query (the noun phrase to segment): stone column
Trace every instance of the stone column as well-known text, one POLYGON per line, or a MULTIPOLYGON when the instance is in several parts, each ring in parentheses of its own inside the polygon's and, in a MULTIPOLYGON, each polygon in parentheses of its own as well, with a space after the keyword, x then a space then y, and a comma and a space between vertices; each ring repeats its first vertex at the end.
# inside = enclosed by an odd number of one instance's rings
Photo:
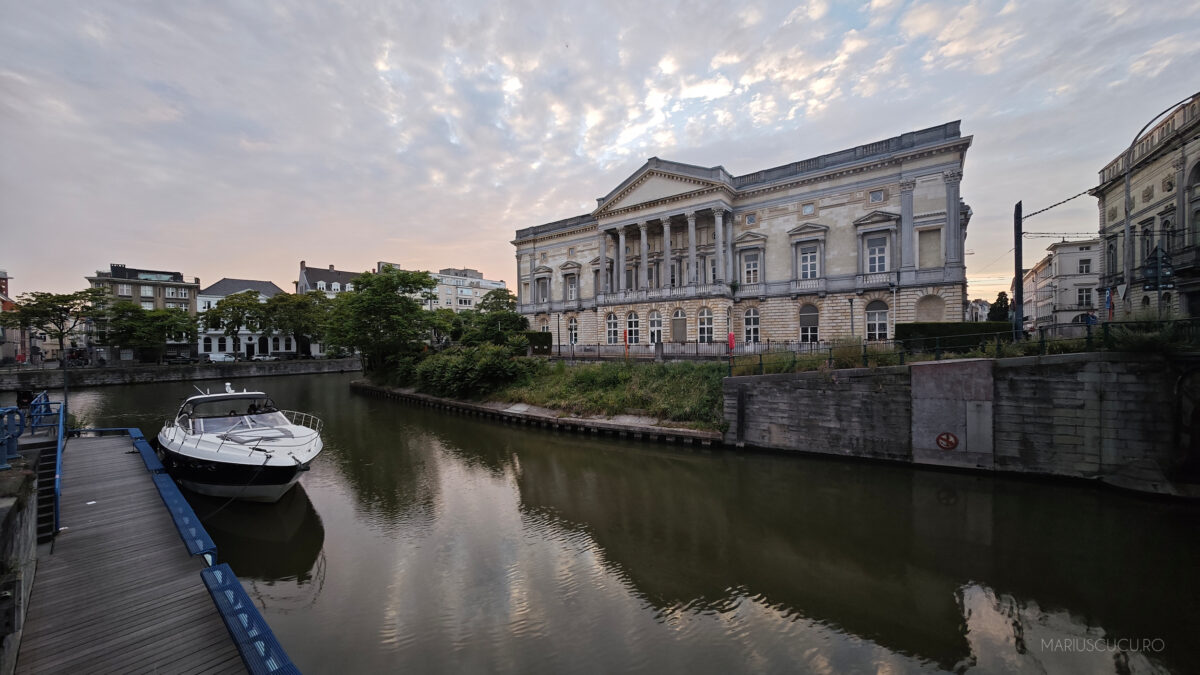
POLYGON ((916 181, 910 178, 902 178, 899 185, 901 200, 901 216, 900 241, 901 269, 910 270, 916 267, 916 247, 913 214, 913 205, 915 185, 916 181))
POLYGON ((945 263, 948 265, 961 263, 962 240, 960 232, 959 195, 959 187, 962 175, 960 170, 942 172, 946 189, 946 204, 945 263))
POLYGON ((1174 162, 1173 167, 1176 171, 1175 187, 1176 195, 1176 217, 1175 229, 1181 232, 1180 241, 1185 245, 1195 245, 1200 242, 1194 241, 1192 233, 1192 226, 1186 200, 1186 178, 1185 174, 1186 162, 1183 143, 1180 149, 1180 157, 1174 162))
POLYGON ((671 280, 670 269, 673 263, 671 239, 671 228, 670 217, 667 216, 662 218, 663 236, 663 259, 665 263, 665 269, 660 270, 660 287, 668 289, 671 288, 671 280))
POLYGON ((520 281, 521 275, 521 255, 519 252, 516 257, 518 272, 516 287, 516 293, 519 304, 528 302, 528 298, 522 298, 522 284, 520 281))
POLYGON ((599 244, 599 272, 595 294, 608 293, 607 282, 607 233, 603 230, 598 228, 599 244))
POLYGON ((618 266, 614 273, 617 278, 617 288, 620 292, 626 290, 626 277, 625 273, 626 259, 626 238, 624 225, 618 228, 618 247, 617 254, 618 266))
POLYGON ((696 219, 695 212, 688 212, 686 215, 688 226, 688 283, 692 285, 697 284, 696 263, 696 219))
MULTIPOLYGON (((737 278, 736 271, 736 257, 734 254, 734 248, 735 230, 732 219, 726 229, 726 238, 727 242, 726 253, 726 265, 727 273, 726 278, 731 281, 737 278)), ((760 281, 765 281, 765 257, 760 263, 760 281)))
POLYGON ((648 277, 648 272, 649 266, 648 262, 649 254, 649 244, 647 234, 648 222, 643 222, 638 224, 640 239, 640 261, 639 270, 640 278, 635 286, 644 290, 649 288, 648 277))
POLYGON ((726 270, 725 261, 726 257, 725 253, 726 251, 723 221, 723 210, 718 209, 714 209, 715 243, 714 247, 716 256, 716 265, 717 281, 728 281, 725 274, 726 270))

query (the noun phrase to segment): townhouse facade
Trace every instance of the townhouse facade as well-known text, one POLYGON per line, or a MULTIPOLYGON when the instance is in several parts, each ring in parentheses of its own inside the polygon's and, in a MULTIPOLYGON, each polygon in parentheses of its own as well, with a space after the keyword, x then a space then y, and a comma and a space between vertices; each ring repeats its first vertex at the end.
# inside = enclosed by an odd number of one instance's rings
POLYGON ((754 343, 768 341, 818 343, 843 338, 878 340, 892 338, 896 321, 963 321, 967 302, 963 244, 971 212, 959 197, 965 155, 972 142, 956 121, 738 177, 720 167, 703 167, 653 158, 600 199, 593 212, 516 231, 518 311, 529 319, 532 329, 554 333, 556 343, 613 344, 647 342, 724 342, 731 333, 737 342, 754 343))
MULTIPOLYGON (((201 282, 197 276, 188 281, 180 272, 130 268, 123 264, 110 264, 109 271, 98 270, 94 276, 85 277, 91 287, 106 289, 115 301, 133 302, 145 310, 174 309, 185 311, 194 317, 198 310, 197 300, 201 282)), ((96 333, 102 329, 89 319, 81 329, 86 333, 82 339, 88 350, 89 358, 99 362, 134 360, 136 355, 133 349, 116 349, 96 342, 96 333)), ((188 343, 167 341, 167 351, 189 349, 188 343)))
MULTIPOLYGON (((1059 241, 1047 247, 1048 254, 1023 274, 1024 330, 1031 331, 1068 324, 1081 325, 1088 323, 1090 314, 1100 311, 1105 299, 1100 296, 1099 273, 1100 239, 1078 241, 1059 241)), ((1060 329, 1059 333, 1072 333, 1060 329)))
POLYGON ((1104 246, 1100 260, 1100 286, 1113 297, 1114 319, 1166 317, 1183 318, 1200 316, 1200 91, 1135 140, 1130 158, 1127 149, 1100 171, 1098 185, 1089 192, 1098 200, 1099 234, 1104 246), (1161 278, 1160 259, 1169 272, 1161 278), (1128 203, 1126 207, 1126 173, 1129 180, 1128 203))
POLYGON ((330 264, 327 269, 308 267, 302 259, 296 286, 296 293, 303 294, 312 291, 322 292, 331 299, 341 292, 353 290, 353 281, 362 273, 337 270, 330 264))
MULTIPOLYGON (((451 309, 456 312, 472 311, 485 294, 492 290, 506 287, 506 282, 502 280, 488 280, 483 278, 483 274, 473 268, 444 268, 435 273, 429 273, 437 285, 423 300, 426 310, 451 309)), ((378 262, 375 271, 380 272, 386 267, 402 269, 400 265, 394 263, 378 262)))
MULTIPOLYGON (((291 356, 295 354, 295 344, 290 336, 269 335, 243 327, 233 336, 227 336, 223 329, 205 327, 198 333, 196 349, 198 354, 233 353, 247 359, 266 354, 291 356)), ((211 310, 222 298, 244 292, 257 292, 259 303, 265 303, 270 297, 285 292, 272 282, 268 281, 223 278, 216 283, 200 291, 198 295, 198 302, 201 311, 211 310)))

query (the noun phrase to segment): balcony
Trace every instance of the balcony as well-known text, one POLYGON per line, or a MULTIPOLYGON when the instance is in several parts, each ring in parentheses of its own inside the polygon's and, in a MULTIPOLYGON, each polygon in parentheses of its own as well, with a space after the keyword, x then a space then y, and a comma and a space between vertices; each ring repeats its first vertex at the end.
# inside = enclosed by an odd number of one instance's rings
POLYGON ((789 284, 789 292, 792 294, 824 294, 827 289, 827 280, 823 277, 819 278, 792 280, 789 284))
POLYGON ((855 279, 856 291, 860 291, 879 288, 888 288, 897 284, 896 272, 881 272, 877 273, 858 274, 855 279))

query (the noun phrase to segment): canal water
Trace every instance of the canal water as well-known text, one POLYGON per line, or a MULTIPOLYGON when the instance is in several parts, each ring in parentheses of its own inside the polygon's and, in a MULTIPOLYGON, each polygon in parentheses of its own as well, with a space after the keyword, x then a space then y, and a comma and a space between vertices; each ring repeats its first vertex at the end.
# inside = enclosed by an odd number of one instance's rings
MULTIPOLYGON (((312 412, 325 420, 325 450, 297 489, 275 506, 192 498, 195 509, 298 666, 305 672, 383 673, 812 672, 1124 673, 1195 672, 1200 658, 1200 507, 1072 483, 1009 479, 868 463, 666 446, 514 427, 353 394, 348 389, 352 374, 236 380, 235 385, 267 390, 283 408, 312 412)), ((99 388, 72 393, 72 412, 87 426, 136 426, 152 436, 192 388, 182 383, 99 388)))

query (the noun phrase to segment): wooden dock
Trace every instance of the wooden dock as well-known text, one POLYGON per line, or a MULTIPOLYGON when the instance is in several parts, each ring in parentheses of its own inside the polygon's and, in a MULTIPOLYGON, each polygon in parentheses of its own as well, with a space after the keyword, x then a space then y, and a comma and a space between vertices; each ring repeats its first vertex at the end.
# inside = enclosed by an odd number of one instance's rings
POLYGON ((52 544, 42 547, 20 645, 16 673, 154 672, 159 673, 246 673, 246 668, 235 644, 200 576, 206 561, 190 556, 145 464, 128 435, 70 439, 64 451, 61 530, 52 544))

